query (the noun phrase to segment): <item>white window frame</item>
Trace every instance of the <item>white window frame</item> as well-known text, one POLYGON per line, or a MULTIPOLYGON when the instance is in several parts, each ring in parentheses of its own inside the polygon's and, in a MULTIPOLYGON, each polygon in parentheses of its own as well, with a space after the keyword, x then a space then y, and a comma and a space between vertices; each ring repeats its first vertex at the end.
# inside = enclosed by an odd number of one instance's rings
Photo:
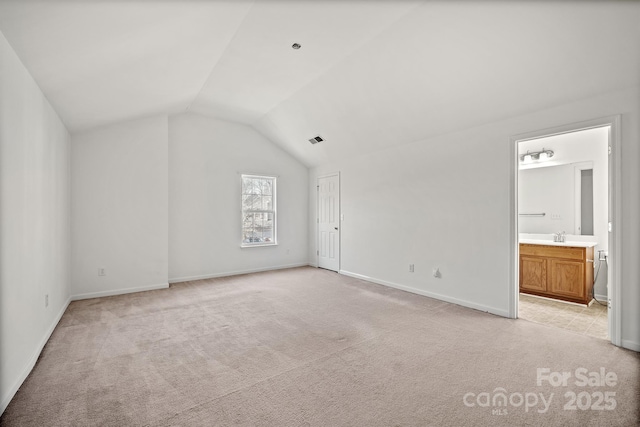
POLYGON ((241 238, 241 247, 244 248, 256 247, 273 246, 277 246, 277 177, 275 176, 248 174, 241 174, 240 187, 240 194, 241 198, 240 202, 241 208, 241 222, 240 226, 241 238), (251 179, 267 179, 272 180, 272 209, 245 209, 243 202, 243 196, 245 196, 243 189, 243 183, 246 178, 251 179), (273 241, 269 242, 244 242, 244 221, 246 213, 271 213, 273 216, 273 241))

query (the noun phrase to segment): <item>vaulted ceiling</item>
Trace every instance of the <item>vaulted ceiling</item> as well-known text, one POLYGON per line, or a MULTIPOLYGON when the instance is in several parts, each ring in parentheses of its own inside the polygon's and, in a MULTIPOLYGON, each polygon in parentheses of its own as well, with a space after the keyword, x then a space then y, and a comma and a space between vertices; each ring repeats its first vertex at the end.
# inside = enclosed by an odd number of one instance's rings
POLYGON ((46 95, 71 132, 138 117, 189 111, 248 124, 309 166, 510 117, 615 90, 636 87, 640 82, 640 2, 536 2, 347 0, 163 1, 0 0, 0 29, 46 95), (313 146, 306 140, 320 133, 326 141, 313 146), (292 49, 292 43, 302 44, 299 50, 292 49))

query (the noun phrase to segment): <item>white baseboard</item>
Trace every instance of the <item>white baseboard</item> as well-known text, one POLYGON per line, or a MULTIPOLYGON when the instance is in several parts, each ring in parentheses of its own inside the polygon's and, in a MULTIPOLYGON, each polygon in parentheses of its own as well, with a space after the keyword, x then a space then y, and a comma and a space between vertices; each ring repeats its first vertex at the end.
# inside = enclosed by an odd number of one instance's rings
POLYGON ((624 348, 638 352, 640 352, 640 343, 628 340, 622 340, 620 345, 624 348))
POLYGON ((595 294, 595 297, 598 301, 605 302, 607 301, 607 295, 601 295, 595 294))
POLYGON ((348 276, 364 280, 398 289, 409 292, 428 297, 447 302, 466 307, 508 318, 509 316, 508 310, 503 310, 492 307, 474 303, 466 300, 461 300, 456 298, 419 289, 375 278, 343 270, 340 270, 339 273, 348 276))
POLYGON ((72 295, 71 298, 72 301, 95 298, 109 296, 140 292, 161 289, 165 289, 169 287, 169 283, 161 283, 163 284, 158 284, 138 287, 96 292, 80 294, 72 295))
POLYGON ((0 415, 3 413, 27 377, 31 372, 37 361, 44 347, 48 341, 71 301, 71 298, 68 298, 57 315, 47 331, 45 333, 32 355, 27 362, 12 386, 2 398, 0 405, 0 415))
POLYGON ((299 263, 284 265, 275 266, 252 269, 240 270, 223 272, 203 275, 191 276, 172 278, 169 279, 169 284, 191 281, 223 277, 246 274, 268 271, 292 268, 307 266, 311 265, 306 262, 303 263, 299 263))

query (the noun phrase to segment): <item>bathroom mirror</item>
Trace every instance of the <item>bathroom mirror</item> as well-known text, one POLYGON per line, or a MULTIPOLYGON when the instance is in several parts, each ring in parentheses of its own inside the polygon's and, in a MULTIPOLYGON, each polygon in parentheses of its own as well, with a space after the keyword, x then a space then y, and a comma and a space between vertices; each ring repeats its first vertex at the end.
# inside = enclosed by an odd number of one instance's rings
POLYGON ((518 208, 519 214, 518 227, 520 233, 548 234, 564 231, 568 234, 583 235, 594 235, 594 197, 593 162, 581 162, 519 170, 518 180, 518 208))

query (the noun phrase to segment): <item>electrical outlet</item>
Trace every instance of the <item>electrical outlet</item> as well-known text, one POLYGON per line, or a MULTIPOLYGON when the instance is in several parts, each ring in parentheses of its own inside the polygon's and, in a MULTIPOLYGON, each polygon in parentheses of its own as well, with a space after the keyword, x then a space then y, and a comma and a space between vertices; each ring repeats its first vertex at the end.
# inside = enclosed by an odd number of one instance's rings
POLYGON ((409 264, 409 272, 412 272, 413 274, 414 270, 414 264, 409 264))
POLYGON ((45 294, 45 308, 47 308, 49 303, 49 298, 48 294, 45 294))
POLYGON ((104 268, 99 268, 98 271, 98 276, 106 276, 106 269, 104 268))

